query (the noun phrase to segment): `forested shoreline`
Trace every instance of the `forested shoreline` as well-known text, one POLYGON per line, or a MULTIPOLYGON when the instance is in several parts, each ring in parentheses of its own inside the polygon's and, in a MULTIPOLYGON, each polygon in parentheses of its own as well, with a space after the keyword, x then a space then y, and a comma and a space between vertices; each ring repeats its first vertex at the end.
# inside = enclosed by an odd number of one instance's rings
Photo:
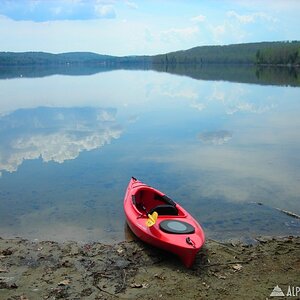
POLYGON ((56 54, 41 52, 0 52, 0 66, 20 66, 41 65, 45 66, 50 65, 77 65, 82 64, 108 66, 112 66, 136 64, 149 66, 154 65, 163 65, 167 66, 182 65, 226 64, 259 65, 294 66, 300 67, 300 41, 287 41, 285 42, 266 42, 254 43, 236 44, 221 46, 202 46, 180 51, 151 56, 128 56, 120 57, 100 54, 89 52, 75 52, 56 54))
POLYGON ((105 67, 114 66, 122 64, 139 64, 144 63, 148 64, 151 63, 151 56, 130 56, 120 57, 105 55, 89 52, 75 52, 56 54, 49 53, 43 52, 0 52, 0 66, 48 66, 77 65, 96 65, 105 67))
POLYGON ((175 64, 240 64, 263 65, 279 65, 300 66, 300 41, 293 41, 291 42, 264 42, 258 43, 236 44, 224 46, 207 46, 197 47, 187 50, 174 52, 162 55, 153 56, 153 63, 157 64, 161 64, 161 63, 170 65, 175 64))

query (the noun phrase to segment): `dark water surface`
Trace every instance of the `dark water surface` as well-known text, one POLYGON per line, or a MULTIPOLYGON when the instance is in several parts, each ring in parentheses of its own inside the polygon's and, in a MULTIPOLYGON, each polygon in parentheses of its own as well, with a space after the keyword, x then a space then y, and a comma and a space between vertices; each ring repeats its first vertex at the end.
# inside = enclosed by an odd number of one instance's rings
POLYGON ((223 80, 204 80, 199 76, 190 77, 153 71, 113 70, 113 71, 73 76, 61 75, 27 78, 0 79, 0 237, 20 236, 33 239, 69 240, 113 242, 123 240, 126 234, 125 221, 123 210, 123 196, 130 177, 134 176, 164 192, 191 212, 203 226, 208 238, 223 239, 247 239, 259 235, 277 235, 300 234, 300 221, 274 209, 279 208, 300 214, 300 88, 294 84, 288 85, 284 73, 277 74, 273 84, 241 83, 223 80))

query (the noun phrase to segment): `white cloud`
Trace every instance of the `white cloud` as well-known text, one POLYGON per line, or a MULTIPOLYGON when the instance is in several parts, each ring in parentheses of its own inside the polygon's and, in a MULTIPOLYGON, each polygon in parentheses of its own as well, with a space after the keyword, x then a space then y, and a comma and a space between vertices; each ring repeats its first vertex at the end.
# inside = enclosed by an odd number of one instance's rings
POLYGON ((128 6, 130 8, 135 9, 139 8, 138 7, 136 3, 130 1, 126 1, 125 3, 127 7, 128 6))
POLYGON ((239 22, 244 23, 252 23, 254 20, 254 16, 252 15, 240 15, 238 14, 234 11, 231 11, 227 12, 227 14, 228 17, 232 17, 238 20, 239 22))
POLYGON ((283 14, 296 14, 299 10, 299 0, 286 0, 282 1, 266 0, 263 1, 259 0, 254 0, 250 1, 239 1, 239 6, 243 9, 248 11, 259 10, 267 11, 273 14, 276 13, 283 14))
POLYGON ((115 18, 116 16, 116 14, 113 6, 111 5, 96 5, 95 7, 95 11, 98 16, 102 18, 115 18))
POLYGON ((229 20, 225 20, 223 24, 213 25, 209 26, 209 31, 210 29, 212 39, 214 43, 225 44, 239 43, 246 42, 248 37, 252 34, 247 30, 240 24, 235 24, 237 23, 229 20))
POLYGON ((210 31, 211 31, 213 36, 213 40, 219 42, 221 41, 226 31, 226 28, 224 24, 221 25, 211 26, 210 27, 210 31))
POLYGON ((0 21, 7 22, 8 22, 12 21, 10 18, 2 14, 0 14, 0 21))
POLYGON ((233 18, 237 20, 242 24, 253 23, 258 20, 268 21, 271 22, 275 22, 276 20, 276 19, 262 12, 258 12, 246 15, 241 15, 234 11, 228 11, 227 14, 228 17, 233 18))
POLYGON ((112 5, 116 4, 116 1, 118 0, 96 0, 96 3, 102 5, 112 5))
POLYGON ((56 7, 54 7, 49 10, 55 15, 58 15, 62 13, 63 9, 62 7, 58 6, 56 7))
POLYGON ((144 37, 146 42, 152 42, 154 38, 154 36, 151 32, 149 28, 145 28, 144 33, 144 37))
POLYGON ((224 17, 221 22, 212 22, 207 26, 207 30, 211 32, 211 36, 213 43, 224 44, 242 43, 252 41, 261 41, 261 36, 265 36, 269 32, 269 37, 264 38, 264 40, 268 40, 270 37, 270 32, 275 32, 276 30, 275 26, 278 22, 277 18, 268 13, 260 11, 255 12, 251 13, 243 13, 241 14, 234 10, 229 10, 231 11, 224 12, 224 17))
POLYGON ((192 22, 197 23, 201 23, 205 21, 206 20, 206 16, 202 15, 197 15, 199 16, 196 16, 192 18, 191 19, 192 22))
POLYGON ((199 28, 195 26, 194 27, 178 28, 173 28, 166 30, 162 31, 160 34, 161 38, 166 41, 170 41, 174 39, 186 39, 191 38, 196 35, 199 31, 199 28))

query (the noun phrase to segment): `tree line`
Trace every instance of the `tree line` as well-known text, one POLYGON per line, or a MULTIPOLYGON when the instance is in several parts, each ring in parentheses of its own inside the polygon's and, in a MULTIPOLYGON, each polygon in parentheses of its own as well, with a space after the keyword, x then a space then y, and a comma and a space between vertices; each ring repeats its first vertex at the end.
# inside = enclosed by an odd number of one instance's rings
POLYGON ((272 47, 267 47, 260 49, 259 48, 256 52, 256 63, 259 64, 266 64, 271 65, 275 64, 280 65, 300 65, 300 43, 295 41, 294 42, 284 43, 277 44, 272 47))
POLYGON ((153 63, 158 64, 174 65, 175 64, 253 64, 295 65, 300 65, 300 41, 293 41, 291 42, 268 42, 254 43, 238 44, 222 46, 207 46, 197 47, 183 51, 178 51, 160 55, 153 56, 153 63))
POLYGON ((180 51, 151 56, 129 56, 119 57, 99 54, 88 52, 75 52, 58 54, 54 54, 42 52, 0 52, 0 66, 52 65, 87 64, 91 65, 118 66, 134 64, 155 65, 159 64, 169 66, 179 64, 199 65, 206 64, 229 64, 274 65, 281 65, 300 66, 300 41, 289 41, 287 42, 269 42, 253 43, 237 44, 221 46, 202 46, 180 51))

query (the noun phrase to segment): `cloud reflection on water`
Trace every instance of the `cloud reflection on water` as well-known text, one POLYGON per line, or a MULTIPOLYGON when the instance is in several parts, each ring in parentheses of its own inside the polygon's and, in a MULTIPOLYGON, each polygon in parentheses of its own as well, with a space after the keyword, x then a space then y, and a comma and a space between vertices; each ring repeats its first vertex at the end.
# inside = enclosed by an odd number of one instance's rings
POLYGON ((74 159, 83 151, 90 151, 110 143, 113 139, 117 139, 121 136, 122 130, 121 126, 116 123, 116 109, 90 108, 91 107, 75 108, 60 108, 38 107, 40 108, 18 110, 10 114, 0 117, 0 136, 2 141, 0 151, 0 170, 5 170, 11 172, 15 172, 24 160, 41 158, 45 162, 53 161, 58 163, 62 163, 67 160, 74 159))
POLYGON ((217 145, 221 145, 226 143, 230 140, 232 139, 232 135, 229 131, 223 130, 219 130, 221 131, 209 132, 204 132, 199 134, 198 137, 203 143, 217 145))

